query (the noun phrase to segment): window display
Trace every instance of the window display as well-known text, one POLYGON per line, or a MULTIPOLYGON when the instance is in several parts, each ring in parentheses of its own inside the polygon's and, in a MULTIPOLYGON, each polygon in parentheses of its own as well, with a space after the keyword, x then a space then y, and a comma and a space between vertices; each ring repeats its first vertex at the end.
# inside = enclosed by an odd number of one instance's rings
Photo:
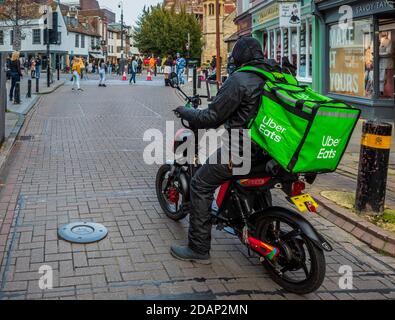
POLYGON ((338 23, 330 26, 329 38, 330 44, 330 59, 329 63, 330 71, 330 92, 368 98, 372 98, 374 93, 374 77, 373 48, 373 23, 372 19, 365 19, 363 20, 355 20, 350 28, 341 28, 338 23))
POLYGON ((379 40, 380 45, 379 50, 379 67, 380 65, 379 74, 379 82, 380 80, 379 88, 380 98, 392 98, 394 93, 394 60, 395 56, 394 52, 395 44, 394 46, 395 34, 395 24, 391 25, 383 26, 380 27, 379 40), (392 28, 392 30, 388 29, 392 28))

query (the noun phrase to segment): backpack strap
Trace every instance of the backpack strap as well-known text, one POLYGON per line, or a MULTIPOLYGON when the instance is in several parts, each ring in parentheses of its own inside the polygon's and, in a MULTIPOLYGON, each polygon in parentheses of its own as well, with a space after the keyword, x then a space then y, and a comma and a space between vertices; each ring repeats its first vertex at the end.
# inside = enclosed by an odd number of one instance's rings
POLYGON ((244 66, 237 70, 237 72, 243 72, 252 73, 257 75, 262 78, 265 82, 270 81, 275 84, 276 83, 282 83, 282 84, 286 83, 294 85, 299 85, 299 84, 296 78, 291 75, 284 73, 276 71, 270 71, 252 66, 244 66))

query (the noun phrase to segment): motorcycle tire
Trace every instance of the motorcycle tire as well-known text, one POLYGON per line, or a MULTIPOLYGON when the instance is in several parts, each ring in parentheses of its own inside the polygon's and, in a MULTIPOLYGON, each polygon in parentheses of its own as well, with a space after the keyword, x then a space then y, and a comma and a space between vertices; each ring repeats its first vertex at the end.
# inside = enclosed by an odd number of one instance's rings
MULTIPOLYGON (((325 257, 323 251, 317 247, 308 237, 301 235, 301 238, 308 250, 310 261, 310 266, 311 270, 309 276, 301 282, 297 283, 285 280, 284 278, 278 274, 271 263, 265 259, 263 265, 269 274, 272 280, 289 292, 297 294, 307 294, 316 291, 322 284, 325 278, 326 266, 325 257)), ((256 237, 265 242, 270 242, 270 240, 266 238, 264 230, 266 225, 275 219, 284 222, 289 225, 292 225, 292 222, 278 217, 274 214, 263 215, 257 218, 256 223, 256 237)), ((295 224, 293 227, 296 229, 298 228, 295 224)))
POLYGON ((178 221, 184 218, 188 215, 188 212, 184 212, 183 207, 184 209, 184 202, 182 201, 177 210, 172 210, 169 205, 169 201, 166 198, 164 194, 162 189, 163 187, 163 183, 167 173, 171 171, 171 165, 162 165, 159 169, 157 173, 156 180, 156 192, 159 203, 163 211, 167 217, 175 221, 178 221))

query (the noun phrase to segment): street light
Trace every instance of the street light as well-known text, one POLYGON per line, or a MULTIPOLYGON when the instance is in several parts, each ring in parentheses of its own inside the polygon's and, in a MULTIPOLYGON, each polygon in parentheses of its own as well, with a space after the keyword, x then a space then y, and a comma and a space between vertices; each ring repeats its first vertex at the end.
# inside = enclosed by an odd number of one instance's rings
POLYGON ((50 35, 49 28, 50 28, 49 24, 50 16, 49 18, 50 11, 47 6, 45 10, 44 11, 44 16, 47 18, 43 21, 46 25, 46 34, 47 46, 46 50, 47 60, 47 86, 49 89, 50 85, 50 74, 51 70, 50 63, 50 35))
POLYGON ((121 51, 120 68, 120 74, 122 75, 124 71, 124 51, 123 34, 124 21, 123 6, 123 1, 120 1, 118 5, 118 6, 121 10, 121 51))

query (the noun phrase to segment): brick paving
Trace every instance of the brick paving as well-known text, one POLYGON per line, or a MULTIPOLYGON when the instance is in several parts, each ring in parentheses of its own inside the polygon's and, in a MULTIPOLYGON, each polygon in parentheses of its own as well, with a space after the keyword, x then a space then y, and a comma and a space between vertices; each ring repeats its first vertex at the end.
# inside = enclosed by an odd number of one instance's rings
MULTIPOLYGON (((172 222, 164 216, 156 199, 154 183, 157 166, 148 166, 143 161, 142 152, 146 144, 142 139, 144 131, 151 128, 163 129, 165 120, 174 119, 171 110, 181 102, 170 89, 155 84, 135 86, 118 85, 100 89, 87 80, 84 93, 71 92, 70 86, 66 85, 53 94, 43 97, 26 122, 16 145, 0 178, 0 299, 242 299, 395 299, 395 259, 376 253, 350 235, 319 216, 309 216, 312 222, 332 243, 335 250, 327 255, 327 277, 318 292, 303 296, 288 293, 273 283, 255 258, 250 258, 238 240, 224 232, 213 229, 212 265, 206 266, 174 260, 169 253, 169 245, 173 243, 184 244, 187 236, 188 221, 172 222), (93 221, 104 224, 109 230, 108 237, 97 243, 85 245, 68 243, 57 238, 57 229, 60 225, 79 220, 93 221), (38 283, 41 276, 38 271, 43 264, 53 267, 54 289, 40 290, 38 283), (339 267, 348 264, 353 270, 353 289, 339 289, 339 267)), ((275 193, 275 203, 285 205, 284 200, 275 193)))

